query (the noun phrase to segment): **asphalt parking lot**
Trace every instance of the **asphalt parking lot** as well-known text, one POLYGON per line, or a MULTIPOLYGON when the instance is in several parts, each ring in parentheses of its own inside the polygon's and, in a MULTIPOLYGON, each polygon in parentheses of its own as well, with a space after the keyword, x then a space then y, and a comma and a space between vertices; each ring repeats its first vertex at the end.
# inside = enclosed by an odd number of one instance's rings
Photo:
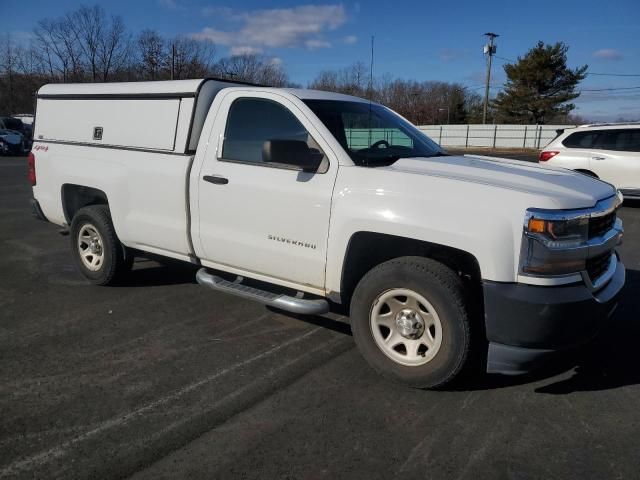
POLYGON ((67 238, 58 234, 58 227, 35 220, 30 213, 25 158, 0 158, 0 478, 260 478, 514 478, 640 478, 640 246, 640 204, 631 204, 620 209, 626 232, 620 252, 627 267, 627 282, 617 314, 604 326, 602 336, 587 350, 532 377, 480 376, 453 390, 423 392, 392 384, 371 371, 355 349, 346 320, 339 317, 292 317, 244 300, 203 289, 194 282, 195 269, 186 264, 139 259, 128 282, 118 287, 91 287, 73 270, 67 238))

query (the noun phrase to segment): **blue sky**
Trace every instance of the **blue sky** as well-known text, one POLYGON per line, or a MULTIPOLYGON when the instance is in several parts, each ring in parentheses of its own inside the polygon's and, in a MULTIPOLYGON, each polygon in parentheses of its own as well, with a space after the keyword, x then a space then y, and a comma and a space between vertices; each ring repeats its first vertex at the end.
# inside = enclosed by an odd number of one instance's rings
MULTIPOLYGON (((113 0, 101 3, 109 13, 121 15, 133 33, 149 27, 167 35, 183 34, 215 40, 218 57, 234 52, 255 51, 281 60, 292 80, 305 85, 322 69, 342 68, 356 61, 369 62, 371 35, 375 36, 375 76, 389 73, 393 76, 421 80, 437 80, 461 83, 482 93, 485 65, 482 49, 485 40, 482 34, 490 30, 499 34, 497 56, 494 60, 493 85, 498 88, 505 80, 502 63, 523 54, 539 40, 550 42, 563 41, 570 46, 569 65, 574 66, 588 64, 592 73, 640 75, 640 0, 603 1, 594 0, 572 1, 465 1, 451 2, 362 0, 338 2, 288 1, 270 2, 232 0, 227 2, 216 2, 205 0, 113 0)), ((640 76, 611 76, 591 75, 582 83, 583 94, 577 101, 576 113, 594 120, 614 120, 620 117, 640 119, 640 89, 597 91, 588 90, 640 87, 640 76)), ((27 41, 37 19, 55 17, 92 1, 56 0, 3 0, 2 30, 9 31, 17 41, 27 41)))

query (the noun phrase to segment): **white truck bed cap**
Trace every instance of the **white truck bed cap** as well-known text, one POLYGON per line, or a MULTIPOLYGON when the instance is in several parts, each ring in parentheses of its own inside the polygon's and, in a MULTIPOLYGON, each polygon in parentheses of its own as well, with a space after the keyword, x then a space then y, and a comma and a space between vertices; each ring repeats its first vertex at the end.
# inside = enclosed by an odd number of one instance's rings
POLYGON ((247 86, 242 83, 207 78, 190 80, 72 84, 47 84, 38 91, 38 103, 35 141, 78 144, 116 148, 124 148, 180 154, 190 154, 195 151, 206 116, 216 94, 224 88, 247 86))
POLYGON ((181 80, 134 82, 94 83, 48 84, 39 89, 38 93, 38 97, 59 96, 98 95, 165 95, 193 97, 206 79, 194 79, 190 80, 181 80))

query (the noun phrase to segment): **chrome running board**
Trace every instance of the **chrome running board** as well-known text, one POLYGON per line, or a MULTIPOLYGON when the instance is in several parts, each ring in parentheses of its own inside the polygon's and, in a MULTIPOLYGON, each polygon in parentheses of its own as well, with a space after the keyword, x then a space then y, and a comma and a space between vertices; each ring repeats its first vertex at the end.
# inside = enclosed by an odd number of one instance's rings
POLYGON ((196 279, 199 284, 218 291, 242 297, 293 313, 309 315, 314 314, 323 314, 329 312, 329 303, 324 299, 305 299, 272 292, 245 285, 239 282, 234 282, 228 281, 216 275, 209 273, 205 268, 201 268, 196 275, 196 279))

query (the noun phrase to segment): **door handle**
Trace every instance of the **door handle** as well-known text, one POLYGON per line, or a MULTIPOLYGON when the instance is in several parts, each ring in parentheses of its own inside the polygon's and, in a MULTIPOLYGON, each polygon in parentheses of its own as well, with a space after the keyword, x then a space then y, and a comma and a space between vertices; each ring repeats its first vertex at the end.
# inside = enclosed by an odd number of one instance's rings
POLYGON ((607 159, 605 158, 607 157, 595 156, 591 158, 593 159, 591 160, 597 160, 599 161, 607 159))
POLYGON ((223 185, 229 183, 229 181, 227 178, 215 175, 205 175, 202 179, 206 181, 215 184, 223 185))

